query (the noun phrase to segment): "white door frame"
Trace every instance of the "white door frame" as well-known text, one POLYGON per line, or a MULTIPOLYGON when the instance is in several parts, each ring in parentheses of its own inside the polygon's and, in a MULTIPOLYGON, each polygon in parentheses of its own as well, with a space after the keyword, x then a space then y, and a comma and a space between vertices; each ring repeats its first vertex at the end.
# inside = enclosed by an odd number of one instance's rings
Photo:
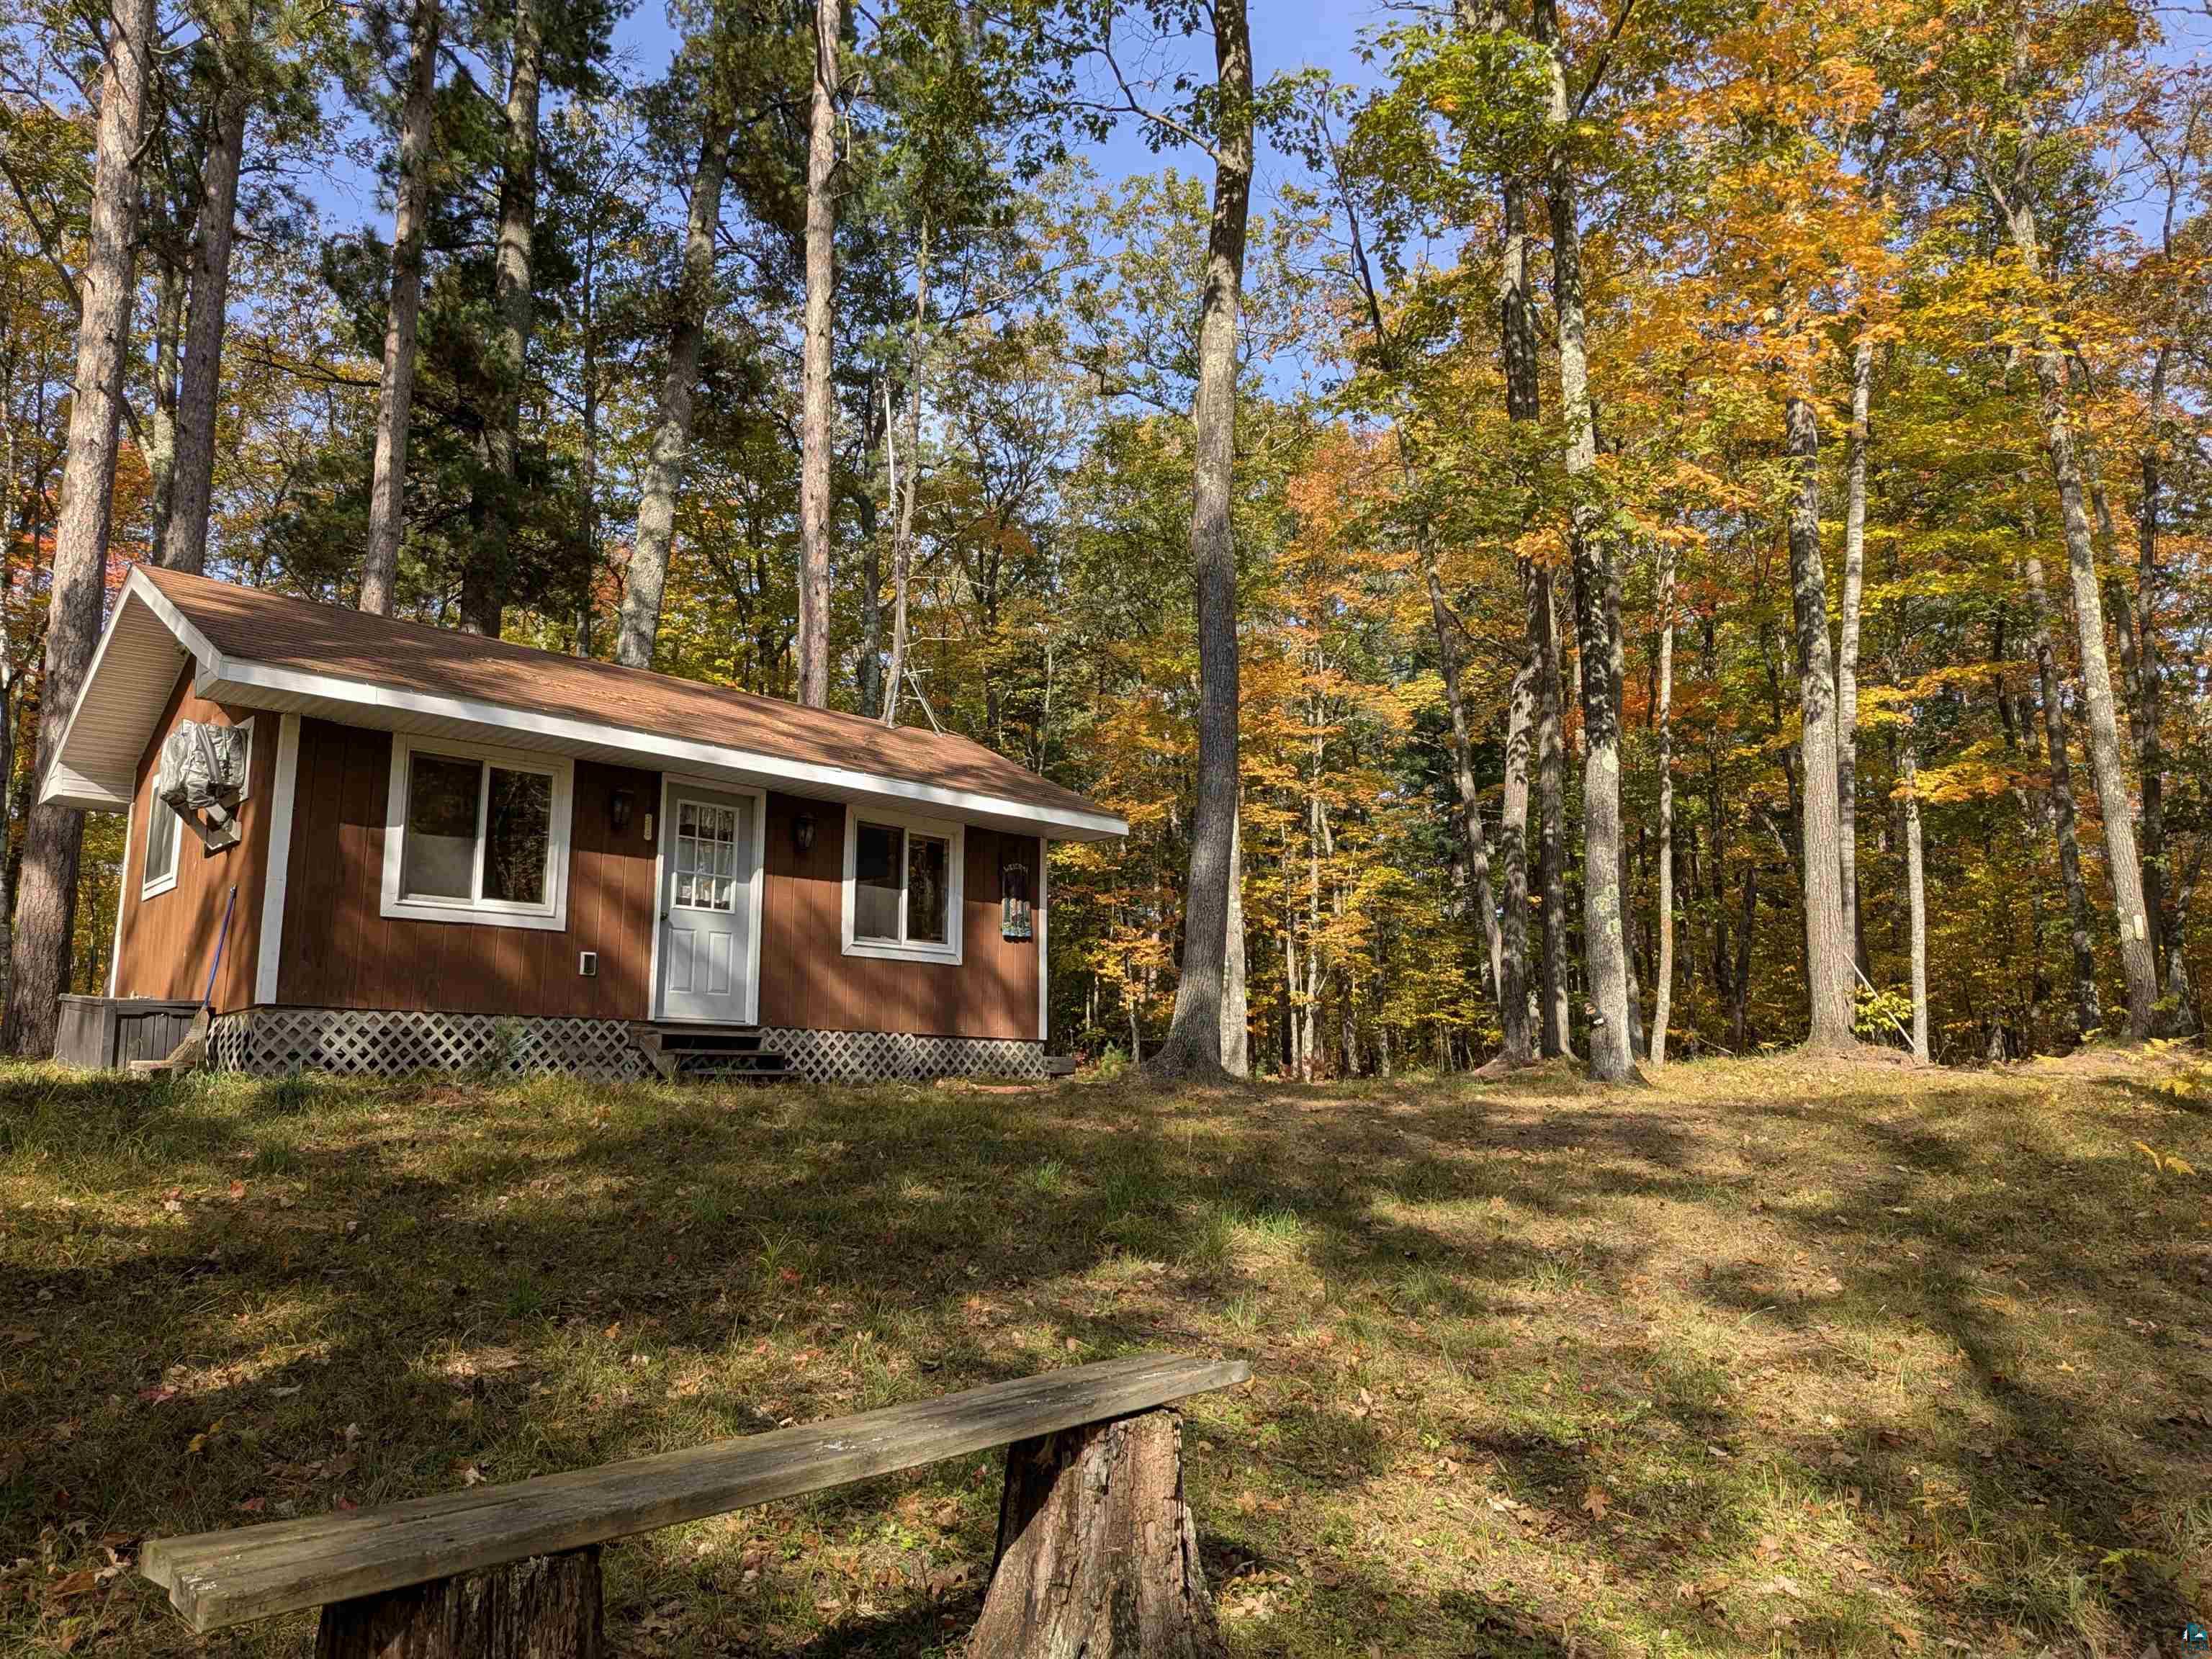
POLYGON ((693 792, 750 802, 756 858, 748 888, 750 915, 746 996, 739 1024, 757 1024, 759 1006, 761 946, 766 856, 766 792, 708 777, 663 773, 654 826, 653 890, 650 908, 651 942, 649 959, 651 1019, 684 1022, 688 1017, 665 1014, 662 940, 665 929, 663 912, 667 893, 667 860, 672 830, 669 803, 673 791, 693 792))

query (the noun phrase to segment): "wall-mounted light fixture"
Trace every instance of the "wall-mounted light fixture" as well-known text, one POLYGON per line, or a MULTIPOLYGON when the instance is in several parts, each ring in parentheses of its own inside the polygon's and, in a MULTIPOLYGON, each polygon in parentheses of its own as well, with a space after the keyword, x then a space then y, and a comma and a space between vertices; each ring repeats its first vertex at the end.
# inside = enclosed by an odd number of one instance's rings
POLYGON ((810 812, 801 812, 793 819, 793 833, 795 848, 802 854, 810 850, 814 843, 817 831, 816 819, 810 812))
POLYGON ((610 801, 610 813, 611 827, 617 835, 626 830, 631 823, 635 806, 635 792, 629 788, 618 787, 612 791, 610 801))

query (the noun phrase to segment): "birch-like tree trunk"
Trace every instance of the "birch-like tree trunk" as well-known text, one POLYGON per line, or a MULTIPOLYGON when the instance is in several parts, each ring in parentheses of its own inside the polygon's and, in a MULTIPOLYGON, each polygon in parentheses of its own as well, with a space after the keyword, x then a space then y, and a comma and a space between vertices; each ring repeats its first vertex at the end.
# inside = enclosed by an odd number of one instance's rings
POLYGON ((637 522, 617 630, 616 659, 626 665, 649 669, 653 660, 673 538, 675 510, 690 447, 694 391, 698 376, 714 274, 714 243, 732 136, 727 114, 714 109, 708 115, 691 189, 678 288, 672 300, 672 318, 653 431, 641 481, 637 522))
POLYGON ((1248 981, 1244 911, 1242 891, 1243 869, 1240 809, 1232 830, 1222 1003, 1221 1042, 1223 1067, 1232 1078, 1248 1078, 1250 1073, 1248 981))
POLYGON ((1612 669, 1615 583, 1613 551, 1591 495, 1596 451, 1594 417, 1589 390, 1577 182, 1566 146, 1571 112, 1565 43, 1554 0, 1537 0, 1534 15, 1537 35, 1547 50, 1549 83, 1548 124, 1552 130, 1546 185, 1551 224, 1561 416, 1566 432, 1565 468, 1571 498, 1569 539, 1577 592, 1576 617, 1583 721, 1583 901, 1585 977, 1590 1005, 1589 1066, 1592 1076, 1607 1081, 1627 1078, 1633 1063, 1621 881, 1620 727, 1612 669))
POLYGON ((237 197, 252 88, 246 59, 254 26, 252 5, 242 1, 235 9, 225 8, 218 30, 222 82, 214 95, 210 139, 203 161, 189 315, 185 331, 173 500, 159 547, 159 562, 167 568, 198 573, 204 568, 210 526, 218 407, 222 391, 221 365, 233 258, 237 197))
POLYGON ((2166 832, 2162 675, 2157 635, 2157 605, 2162 579, 2158 554, 2163 478, 2162 448, 2167 378, 2173 347, 2162 343, 2154 358, 2146 402, 2149 430, 2139 458, 2141 494, 2136 519, 2137 583, 2131 607, 2122 599, 2124 666, 2130 690, 2130 721, 2136 748, 2142 816, 2143 886, 2151 932, 2166 966, 2163 1034, 2171 1036, 2193 1036, 2200 1028, 2189 982, 2183 939, 2187 908, 2182 895, 2193 891, 2194 883, 2179 881, 2166 832))
POLYGON ((2096 1036, 2104 1024, 2093 947, 2091 912, 2080 858, 2076 807, 2061 692, 2041 562, 2033 546, 2032 520, 2024 569, 2036 623, 2033 640, 2050 779, 2049 803, 2068 906, 2077 1038, 2086 1042, 2096 1036))
POLYGON ((1927 969, 1927 938, 1922 817, 1917 783, 1917 752, 1913 733, 1908 726, 1901 751, 1900 769, 1905 792, 1905 843, 1910 922, 1911 992, 1912 1006, 1911 1039, 1914 1059, 1926 1065, 1930 1058, 1927 969))
POLYGON ((1239 324, 1253 161, 1252 58, 1246 0, 1217 0, 1213 9, 1216 62, 1215 179, 1199 335, 1199 380, 1194 405, 1194 502, 1191 540, 1196 580, 1200 682, 1197 798, 1187 892, 1182 971, 1169 1033, 1153 1063, 1164 1075, 1218 1073, 1228 900, 1239 783, 1236 564, 1231 520, 1239 324))
POLYGON ((895 504, 896 513, 892 565, 894 605, 888 679, 883 693, 882 724, 896 727, 906 666, 915 518, 919 489, 921 431, 927 371, 927 325, 929 286, 930 223, 926 215, 921 224, 916 258, 916 291, 912 327, 907 416, 907 460, 903 494, 895 504))
POLYGON ((1870 340, 1863 337, 1854 347, 1850 428, 1847 434, 1845 524, 1839 626, 1836 658, 1837 723, 1836 726, 1840 891, 1845 934, 1860 972, 1866 971, 1866 957, 1857 881, 1856 828, 1858 684, 1871 397, 1875 352, 1870 340))
POLYGON ((804 322, 800 504, 802 547, 796 647, 799 701, 808 707, 826 707, 829 684, 829 624, 834 524, 831 480, 835 390, 831 374, 835 317, 835 240, 836 216, 832 182, 836 166, 836 136, 842 17, 842 0, 815 0, 815 46, 806 185, 805 240, 805 299, 804 322))
POLYGON ((514 0, 494 275, 495 343, 499 404, 485 439, 492 471, 501 495, 464 566, 460 609, 463 629, 497 638, 502 630, 506 592, 512 578, 512 530, 525 376, 534 325, 533 252, 538 185, 543 40, 537 0, 514 0))
POLYGON ((398 161, 398 179, 386 326, 380 378, 369 512, 368 541, 362 577, 360 609, 389 617, 394 606, 398 550, 404 529, 405 475, 422 283, 436 64, 441 20, 439 0, 415 0, 406 86, 401 114, 398 161))
MULTIPOLYGON (((156 21, 154 0, 115 0, 107 22, 86 253, 80 275, 81 319, 49 591, 38 739, 32 775, 46 776, 80 695, 102 626, 113 482, 131 334, 145 119, 156 21)), ((59 998, 69 988, 82 814, 43 802, 28 811, 11 944, 10 992, 0 1045, 24 1058, 46 1059, 52 1053, 59 998)))
MULTIPOLYGON (((2159 989, 2156 957, 2146 911, 2143 885, 2105 633, 2104 608, 2086 499, 2082 465, 2069 398, 2065 356, 2039 298, 2032 306, 2030 356, 2036 376, 2046 447, 2058 493, 2074 605, 2092 774, 2103 821, 2107 872, 2118 913, 2130 1041, 2143 1042, 2154 1030, 2159 989)), ((1984 161, 1982 176, 2002 210, 2028 283, 2039 287, 2044 278, 2043 259, 2032 193, 2035 145, 2025 137, 2018 144, 2009 179, 1984 161)), ((2015 52, 2023 64, 2028 50, 2024 13, 2015 52)))
MULTIPOLYGON (((1523 660, 1514 676, 1510 697, 1500 847, 1504 895, 1498 994, 1501 1005, 1502 1057, 1509 1066, 1526 1064, 1534 1051, 1529 1018, 1528 817, 1530 748, 1539 737, 1543 618, 1538 605, 1548 604, 1548 593, 1540 592, 1534 563, 1523 556, 1516 561, 1524 599, 1523 660)), ((1534 324, 1525 191, 1518 180, 1509 178, 1501 191, 1504 238, 1498 295, 1502 357, 1509 422, 1531 432, 1540 415, 1540 368, 1534 324)))
POLYGON ((1846 1048, 1853 1040, 1852 956, 1841 902, 1836 688, 1819 532, 1818 431, 1815 412, 1808 399, 1792 393, 1785 403, 1786 449, 1792 470, 1788 538, 1802 731, 1800 768, 1803 795, 1800 825, 1811 1047, 1846 1048))
POLYGON ((1535 741, 1538 816, 1538 881, 1540 890, 1540 1051, 1545 1057, 1574 1057, 1569 1003, 1563 711, 1565 696, 1555 579, 1548 567, 1538 565, 1530 573, 1529 604, 1532 625, 1540 629, 1534 644, 1538 666, 1535 741))
POLYGON ((1671 1006, 1674 957, 1674 788, 1671 770, 1671 714, 1674 634, 1676 554, 1672 543, 1662 542, 1658 551, 1657 602, 1660 624, 1655 714, 1658 795, 1657 952, 1654 1008, 1649 1041, 1649 1059, 1655 1071, 1663 1069, 1671 1006))

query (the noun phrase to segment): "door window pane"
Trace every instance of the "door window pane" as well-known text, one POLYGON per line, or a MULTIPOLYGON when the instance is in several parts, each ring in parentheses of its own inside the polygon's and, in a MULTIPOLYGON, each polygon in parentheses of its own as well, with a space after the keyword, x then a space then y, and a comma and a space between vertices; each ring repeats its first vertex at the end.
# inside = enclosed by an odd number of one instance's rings
POLYGON ((895 827, 862 823, 857 826, 854 896, 854 933, 855 939, 898 942, 899 927, 903 831, 895 827))
POLYGON ((544 774, 490 769, 486 811, 486 842, 483 896, 486 900, 534 905, 544 902, 550 848, 553 779, 544 774))
POLYGON ((738 808, 685 801, 679 805, 675 854, 673 904, 682 908, 732 912, 736 909, 738 884, 736 878, 738 808))
POLYGON ((944 944, 949 939, 948 842, 938 838, 910 834, 908 842, 907 939, 912 943, 944 944))
POLYGON ((419 752, 410 756, 401 891, 406 896, 469 901, 472 898, 482 763, 474 760, 419 752))

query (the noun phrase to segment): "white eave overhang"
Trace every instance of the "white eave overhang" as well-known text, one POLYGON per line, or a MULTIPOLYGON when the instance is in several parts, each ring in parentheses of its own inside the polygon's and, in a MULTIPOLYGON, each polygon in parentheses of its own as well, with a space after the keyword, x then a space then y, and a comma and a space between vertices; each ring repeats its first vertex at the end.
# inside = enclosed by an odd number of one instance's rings
POLYGON ((137 767, 185 662, 193 664, 195 692, 209 701, 322 718, 356 726, 495 744, 817 797, 944 815, 973 823, 1058 840, 1095 841, 1126 835, 1127 822, 1116 815, 1051 806, 909 779, 895 777, 462 697, 437 696, 264 664, 220 653, 141 572, 133 571, 105 631, 40 799, 88 811, 126 811, 134 797, 137 767))

